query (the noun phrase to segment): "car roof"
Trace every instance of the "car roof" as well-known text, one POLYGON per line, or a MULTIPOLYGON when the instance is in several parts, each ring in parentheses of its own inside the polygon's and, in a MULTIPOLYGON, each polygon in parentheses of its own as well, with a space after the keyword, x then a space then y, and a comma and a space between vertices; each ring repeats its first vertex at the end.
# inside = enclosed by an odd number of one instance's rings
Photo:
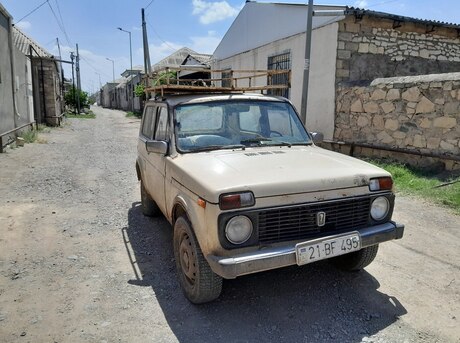
POLYGON ((167 95, 163 97, 159 97, 150 99, 146 104, 162 102, 166 103, 170 106, 175 106, 179 104, 190 104, 207 102, 214 101, 237 100, 250 100, 269 101, 284 102, 288 102, 288 100, 284 98, 280 97, 267 95, 256 93, 229 93, 225 94, 193 94, 171 95, 167 95))

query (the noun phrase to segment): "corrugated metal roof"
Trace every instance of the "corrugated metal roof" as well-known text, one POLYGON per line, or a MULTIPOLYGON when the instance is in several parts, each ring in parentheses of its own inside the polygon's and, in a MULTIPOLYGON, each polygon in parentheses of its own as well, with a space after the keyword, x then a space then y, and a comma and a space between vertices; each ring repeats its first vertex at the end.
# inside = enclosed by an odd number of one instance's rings
POLYGON ((412 22, 421 24, 445 27, 449 28, 460 29, 460 24, 446 22, 433 20, 416 18, 398 15, 388 13, 358 8, 356 7, 347 7, 344 14, 359 16, 366 15, 394 20, 402 22, 412 22))
POLYGON ((18 28, 15 26, 13 26, 13 43, 20 51, 26 55, 30 54, 29 48, 30 44, 36 51, 40 57, 46 57, 51 58, 54 56, 48 52, 18 28))
POLYGON ((152 66, 153 71, 161 69, 167 67, 179 67, 189 54, 197 54, 196 52, 189 48, 185 47, 183 47, 167 57, 152 66))
POLYGON ((211 60, 212 56, 213 55, 207 54, 190 54, 191 58, 192 57, 201 63, 204 64, 208 63, 211 60))

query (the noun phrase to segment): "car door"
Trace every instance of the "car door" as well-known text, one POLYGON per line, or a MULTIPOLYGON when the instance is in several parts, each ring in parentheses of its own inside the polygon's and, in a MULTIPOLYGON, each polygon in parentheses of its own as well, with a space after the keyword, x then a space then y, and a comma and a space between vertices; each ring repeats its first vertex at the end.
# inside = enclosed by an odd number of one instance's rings
MULTIPOLYGON (((166 209, 165 202, 165 178, 166 154, 151 152, 152 153, 146 152, 146 171, 148 174, 147 190, 160 209, 164 214, 166 209)), ((151 140, 156 141, 161 141, 169 143, 169 139, 168 110, 166 105, 157 105, 153 113, 151 126, 153 130, 151 140)))
POLYGON ((138 162, 141 172, 142 181, 147 190, 150 187, 148 186, 150 177, 147 171, 147 158, 148 154, 146 148, 146 142, 153 139, 154 128, 156 119, 156 106, 151 104, 145 107, 142 119, 139 136, 138 145, 138 162))

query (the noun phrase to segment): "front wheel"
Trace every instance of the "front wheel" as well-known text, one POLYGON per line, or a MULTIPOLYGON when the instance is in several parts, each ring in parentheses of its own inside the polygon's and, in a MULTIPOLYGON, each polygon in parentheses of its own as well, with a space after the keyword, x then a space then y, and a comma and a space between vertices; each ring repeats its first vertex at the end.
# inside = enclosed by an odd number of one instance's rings
POLYGON ((222 289, 222 278, 213 272, 204 257, 188 220, 183 217, 179 217, 176 221, 174 227, 174 237, 173 241, 175 258, 177 271, 181 287, 187 299, 193 303, 198 304, 208 302, 214 300, 219 297, 222 289))
POLYGON ((377 254, 378 250, 378 245, 379 244, 364 248, 358 251, 347 254, 330 259, 330 262, 339 269, 346 271, 360 271, 371 263, 375 258, 377 254))

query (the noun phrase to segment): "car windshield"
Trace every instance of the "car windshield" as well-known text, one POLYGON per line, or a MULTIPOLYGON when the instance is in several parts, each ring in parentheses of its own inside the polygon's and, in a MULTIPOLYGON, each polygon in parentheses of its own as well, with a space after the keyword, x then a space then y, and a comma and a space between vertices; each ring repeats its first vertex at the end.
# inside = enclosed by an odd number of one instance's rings
POLYGON ((206 103, 181 105, 175 108, 177 146, 179 151, 185 152, 265 146, 300 145, 310 145, 311 141, 303 126, 291 105, 285 102, 267 101, 222 101, 206 103))

